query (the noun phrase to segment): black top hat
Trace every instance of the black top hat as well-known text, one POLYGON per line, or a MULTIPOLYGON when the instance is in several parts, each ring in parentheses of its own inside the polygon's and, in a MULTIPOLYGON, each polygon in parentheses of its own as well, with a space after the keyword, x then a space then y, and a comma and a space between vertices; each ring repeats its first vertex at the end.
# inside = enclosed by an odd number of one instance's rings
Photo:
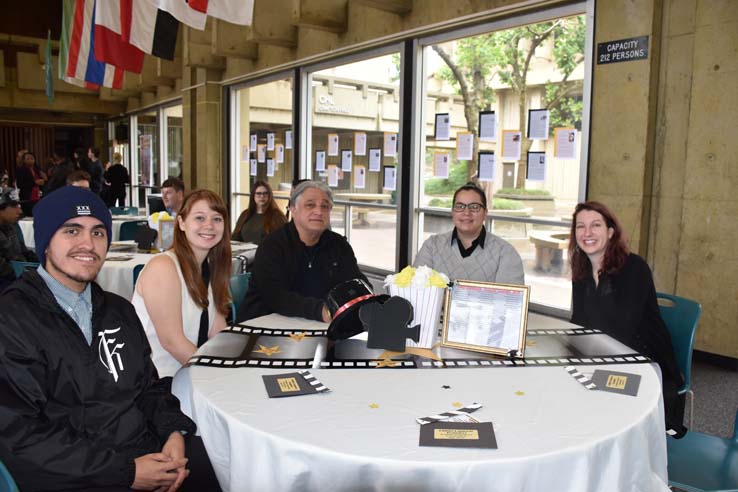
POLYGON ((373 293, 369 285, 363 279, 352 279, 337 285, 330 290, 326 299, 326 304, 332 317, 327 334, 328 338, 332 340, 343 340, 362 332, 364 328, 358 316, 359 308, 366 303, 375 302, 382 302, 390 297, 385 294, 377 295, 373 293))

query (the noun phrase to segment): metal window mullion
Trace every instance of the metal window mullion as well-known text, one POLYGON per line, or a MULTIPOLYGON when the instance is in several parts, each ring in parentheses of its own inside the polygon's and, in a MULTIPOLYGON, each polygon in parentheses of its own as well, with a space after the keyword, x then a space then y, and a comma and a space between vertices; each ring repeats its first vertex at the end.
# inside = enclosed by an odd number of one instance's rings
POLYGON ((131 149, 130 156, 130 176, 131 185, 130 189, 131 201, 132 206, 140 207, 138 192, 139 182, 139 159, 140 151, 139 147, 137 115, 130 115, 129 124, 129 145, 131 149))
POLYGON ((167 156, 168 152, 168 128, 166 112, 166 108, 161 107, 157 109, 157 117, 158 121, 157 130, 159 134, 158 144, 159 162, 160 185, 168 176, 168 160, 167 156))

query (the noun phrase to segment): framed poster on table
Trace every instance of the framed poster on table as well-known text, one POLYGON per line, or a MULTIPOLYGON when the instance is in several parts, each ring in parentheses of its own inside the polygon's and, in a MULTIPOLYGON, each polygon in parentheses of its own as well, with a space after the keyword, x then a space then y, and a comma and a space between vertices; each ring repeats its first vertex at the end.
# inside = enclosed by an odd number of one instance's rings
POLYGON ((442 334, 442 346, 475 351, 510 357, 523 357, 525 346, 528 307, 530 287, 526 286, 461 280, 453 281, 451 288, 447 290, 446 296, 442 334))
POLYGON ((175 219, 158 220, 158 232, 156 242, 156 248, 160 251, 166 251, 172 247, 175 225, 175 219))

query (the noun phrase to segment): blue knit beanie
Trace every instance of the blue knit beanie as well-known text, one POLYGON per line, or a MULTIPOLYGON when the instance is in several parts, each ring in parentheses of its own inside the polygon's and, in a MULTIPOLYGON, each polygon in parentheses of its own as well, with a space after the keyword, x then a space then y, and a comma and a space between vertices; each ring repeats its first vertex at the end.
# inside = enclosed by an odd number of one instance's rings
POLYGON ((41 265, 45 265, 45 252, 52 237, 60 227, 70 218, 83 216, 94 217, 100 220, 106 228, 108 244, 109 248, 112 234, 112 219, 110 211, 98 195, 85 188, 67 185, 56 190, 43 197, 33 208, 35 249, 41 265))

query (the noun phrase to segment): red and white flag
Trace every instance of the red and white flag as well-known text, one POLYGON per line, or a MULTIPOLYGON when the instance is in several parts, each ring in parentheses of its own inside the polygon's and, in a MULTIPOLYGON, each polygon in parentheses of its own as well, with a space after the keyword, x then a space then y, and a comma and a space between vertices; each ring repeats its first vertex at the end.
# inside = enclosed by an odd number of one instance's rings
POLYGON ((122 38, 143 51, 158 57, 173 60, 175 51, 177 34, 179 26, 179 21, 169 13, 157 7, 156 0, 121 0, 121 12, 122 38), (125 9, 122 7, 127 4, 125 9))
POLYGON ((168 12, 181 22, 193 28, 200 30, 204 30, 207 16, 206 12, 207 6, 207 0, 155 0, 159 8, 168 12))
POLYGON ((241 25, 251 25, 253 18, 254 0, 155 0, 160 8, 167 11, 184 24, 200 30, 204 29, 207 15, 222 19, 228 22, 241 25))
POLYGON ((128 71, 140 73, 143 66, 144 52, 122 38, 122 22, 126 21, 130 22, 131 0, 102 0, 95 3, 95 41, 94 50, 95 58, 99 61, 111 64, 128 71), (123 15, 126 11, 130 15, 123 15))

